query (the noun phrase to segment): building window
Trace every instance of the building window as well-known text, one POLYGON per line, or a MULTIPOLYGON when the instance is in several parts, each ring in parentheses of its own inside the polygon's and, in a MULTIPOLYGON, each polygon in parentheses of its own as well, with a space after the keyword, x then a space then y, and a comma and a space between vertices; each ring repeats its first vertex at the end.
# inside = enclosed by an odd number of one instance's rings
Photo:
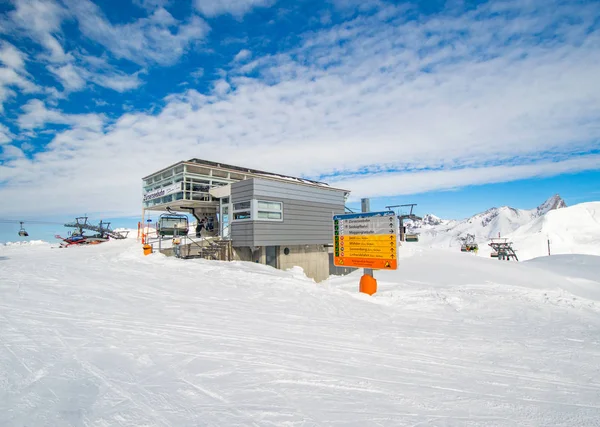
POLYGON ((282 203, 278 202, 258 201, 258 209, 260 210, 277 211, 281 212, 281 207, 282 203))
POLYGON ((279 212, 274 212, 258 211, 258 214, 257 219, 262 220, 281 220, 283 215, 279 212))
POLYGON ((283 221, 283 204, 280 202, 267 201, 257 200, 256 202, 257 220, 266 221, 283 221))
POLYGON ((237 221, 252 220, 252 201, 244 201, 233 204, 233 216, 232 221, 237 221))
POLYGON ((236 221, 243 220, 250 220, 251 218, 251 211, 237 211, 239 212, 234 212, 234 218, 232 218, 236 221))
POLYGON ((232 219, 234 221, 250 220, 261 221, 283 221, 283 203, 270 201, 256 200, 251 200, 249 201, 242 201, 233 204, 232 219))
POLYGON ((251 201, 245 201, 243 202, 234 203, 233 208, 234 211, 243 210, 250 210, 251 208, 251 201))

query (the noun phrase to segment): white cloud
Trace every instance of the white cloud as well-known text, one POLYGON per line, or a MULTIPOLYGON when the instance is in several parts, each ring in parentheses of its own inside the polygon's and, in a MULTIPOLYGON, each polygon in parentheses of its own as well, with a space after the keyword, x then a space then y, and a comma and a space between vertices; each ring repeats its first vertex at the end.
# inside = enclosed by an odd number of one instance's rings
POLYGON ((430 171, 421 171, 406 173, 380 173, 354 177, 350 179, 333 180, 329 182, 333 186, 346 189, 352 189, 351 201, 357 201, 364 197, 384 197, 390 195, 406 195, 422 193, 434 190, 450 190, 475 184, 480 185, 495 183, 516 181, 522 179, 535 177, 540 178, 566 173, 572 173, 600 169, 600 155, 580 156, 558 161, 544 161, 531 164, 492 166, 430 171))
POLYGON ((50 65, 47 67, 50 72, 56 76, 67 92, 83 90, 89 80, 99 86, 114 90, 118 92, 125 92, 139 87, 142 83, 139 74, 145 70, 129 75, 115 69, 103 58, 93 57, 79 54, 74 56, 81 65, 75 65, 72 63, 60 66, 54 66, 50 65))
POLYGON ((63 21, 68 15, 67 11, 58 3, 53 0, 14 0, 15 8, 9 15, 12 22, 29 37, 37 41, 46 48, 49 53, 48 59, 53 62, 64 62, 69 60, 69 56, 65 52, 57 38, 61 31, 61 26, 63 21))
POLYGON ((204 76, 204 70, 203 68, 199 68, 194 71, 190 73, 190 76, 195 80, 193 81, 197 81, 200 79, 204 76))
MULTIPOLYGON (((25 156, 22 150, 14 145, 7 144, 0 146, 0 153, 1 151, 0 159, 7 161, 12 161, 19 160, 25 158, 25 156)), ((0 179, 1 181, 1 174, 0 179)))
POLYGON ((126 92, 137 88, 141 86, 143 82, 139 77, 140 71, 130 75, 117 71, 106 73, 87 73, 88 79, 100 86, 114 90, 118 92, 126 92))
POLYGON ((0 124, 0 145, 3 145, 9 143, 13 140, 14 136, 11 132, 6 126, 1 123, 0 124))
POLYGON ((536 13, 508 1, 509 11, 492 13, 488 4, 466 13, 422 18, 417 21, 407 21, 390 7, 321 32, 306 34, 302 45, 293 50, 251 60, 252 78, 244 74, 244 65, 217 79, 208 95, 191 90, 165 98, 166 105, 159 113, 127 113, 109 126, 102 126, 102 118, 91 116, 84 119, 99 125, 82 127, 81 118, 34 104, 18 121, 23 128, 36 129, 48 121, 74 127, 59 133, 44 152, 0 165, 0 180, 11 184, 0 189, 1 213, 12 208, 65 212, 60 200, 72 193, 80 196, 69 205, 73 211, 102 212, 108 209, 124 214, 137 214, 141 205, 141 177, 179 160, 197 157, 295 175, 321 177, 354 191, 354 196, 388 196, 600 168, 597 152, 600 132, 600 31, 591 29, 595 10, 583 5, 558 4, 551 7, 540 1, 536 13), (39 181, 56 190, 51 196, 39 190, 39 181), (550 34, 539 43, 539 34, 550 34))
POLYGON ((169 0, 133 0, 133 3, 138 6, 144 9, 149 10, 153 10, 159 8, 163 8, 171 3, 171 1, 169 0))
POLYGON ((22 92, 27 94, 40 91, 40 89, 36 84, 32 82, 28 74, 25 70, 25 55, 8 42, 0 42, 0 62, 6 66, 0 66, 0 113, 4 112, 4 103, 8 100, 16 95, 15 89, 19 89, 22 92))
POLYGON ((227 81, 223 80, 219 80, 214 83, 213 88, 213 92, 217 95, 223 96, 224 95, 228 92, 230 91, 231 87, 229 83, 227 81))
POLYGON ((244 61, 250 58, 251 58, 252 54, 250 50, 246 49, 242 49, 235 55, 234 60, 234 61, 239 62, 244 61))
POLYGON ((240 18, 252 9, 256 7, 269 7, 274 4, 276 0, 195 0, 194 4, 197 10, 207 17, 214 17, 220 15, 229 14, 235 17, 240 18))
POLYGON ((98 131, 102 129, 104 125, 104 120, 103 116, 95 114, 66 114, 54 109, 48 109, 42 101, 37 99, 33 99, 26 103, 22 108, 25 113, 18 118, 17 122, 20 128, 25 129, 31 129, 42 128, 47 124, 55 124, 71 126, 92 131, 98 131))
MULTIPOLYGON (((92 82, 100 86, 122 92, 139 87, 142 83, 137 72, 130 75, 117 70, 109 64, 106 58, 96 58, 78 53, 65 52, 61 44, 62 38, 61 26, 64 20, 72 17, 72 13, 54 0, 15 0, 15 10, 9 13, 11 25, 42 45, 47 51, 49 55, 42 55, 42 59, 48 61, 47 69, 53 74, 65 89, 65 94, 59 92, 54 88, 45 88, 46 93, 61 98, 70 92, 82 90, 86 87, 87 82, 92 82)), ((4 43, 0 52, 0 61, 10 66, 17 71, 24 70, 24 56, 10 44, 4 43)), ((9 97, 15 95, 13 91, 0 87, 0 102, 9 97)), ((23 82, 25 78, 22 74, 18 80, 13 76, 13 85, 20 85, 23 89, 23 82)), ((127 34, 123 32, 122 36, 126 38, 127 34)), ((96 11, 100 11, 95 5, 96 11)))
POLYGON ((146 18, 142 18, 132 23, 124 24, 111 24, 97 5, 88 0, 65 0, 70 10, 77 18, 79 27, 83 34, 106 47, 118 58, 124 58, 141 64, 152 63, 157 63, 161 65, 170 65, 177 61, 190 47, 194 43, 204 39, 209 30, 208 26, 199 16, 192 16, 187 22, 182 23, 175 19, 168 11, 161 7, 157 8, 146 18))
POLYGON ((82 76, 81 78, 82 70, 70 63, 62 66, 48 66, 48 70, 57 77, 65 89, 69 91, 75 91, 83 89, 85 87, 86 81, 82 76))
POLYGON ((7 42, 0 42, 0 61, 7 67, 16 70, 24 70, 25 66, 25 55, 11 44, 7 42))

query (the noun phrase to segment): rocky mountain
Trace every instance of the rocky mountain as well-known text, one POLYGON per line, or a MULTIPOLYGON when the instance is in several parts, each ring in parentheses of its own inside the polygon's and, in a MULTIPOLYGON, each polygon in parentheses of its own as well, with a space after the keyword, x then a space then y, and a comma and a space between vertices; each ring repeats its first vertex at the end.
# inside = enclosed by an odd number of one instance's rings
POLYGON ((419 233, 424 240, 435 240, 438 246, 453 246, 460 245, 459 237, 469 234, 475 235, 477 241, 485 242, 490 238, 508 235, 523 226, 553 210, 564 208, 566 204, 558 194, 551 197, 535 209, 518 209, 506 206, 494 207, 463 220, 444 220, 432 214, 427 214, 419 221, 407 222, 407 231, 411 233, 419 233))
POLYGON ((550 198, 536 209, 537 217, 541 216, 547 213, 552 210, 559 209, 567 207, 567 206, 563 199, 557 194, 550 198))

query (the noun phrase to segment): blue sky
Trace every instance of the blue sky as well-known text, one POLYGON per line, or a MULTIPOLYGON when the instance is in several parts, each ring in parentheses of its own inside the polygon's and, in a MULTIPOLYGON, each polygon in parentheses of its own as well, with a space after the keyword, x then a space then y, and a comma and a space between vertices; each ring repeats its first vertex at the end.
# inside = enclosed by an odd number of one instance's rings
POLYGON ((570 204, 600 199, 600 2, 592 1, 507 0, 490 2, 452 1, 393 2, 384 0, 285 1, 281 0, 102 0, 11 0, 0 2, 0 201, 0 218, 70 218, 85 213, 96 218, 134 218, 141 209, 141 177, 180 160, 197 157, 318 179, 352 190, 354 201, 370 196, 374 207, 405 202, 418 203, 421 210, 449 218, 465 217, 492 206, 534 207, 557 192, 570 204))

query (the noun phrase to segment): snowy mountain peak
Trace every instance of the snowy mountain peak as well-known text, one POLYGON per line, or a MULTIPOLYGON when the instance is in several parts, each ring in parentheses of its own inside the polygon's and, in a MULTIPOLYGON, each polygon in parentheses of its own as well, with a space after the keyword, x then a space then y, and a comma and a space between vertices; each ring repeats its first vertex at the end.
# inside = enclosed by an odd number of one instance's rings
POLYGON ((443 221, 443 220, 435 215, 431 214, 425 214, 422 219, 421 224, 428 225, 440 225, 443 221))
POLYGON ((548 199, 538 207, 533 209, 516 209, 508 206, 494 207, 466 219, 457 221, 441 219, 435 215, 429 214, 425 215, 421 221, 416 221, 406 224, 412 232, 420 233, 426 239, 430 238, 437 239, 444 235, 451 242, 446 242, 451 246, 460 241, 460 237, 469 234, 475 235, 478 240, 483 242, 492 237, 504 236, 513 232, 519 228, 553 210, 566 207, 564 200, 557 194, 548 199))
POLYGON ((538 217, 544 215, 548 212, 555 209, 559 209, 567 207, 567 206, 563 199, 557 193, 555 195, 546 200, 544 203, 537 207, 536 212, 538 217))

